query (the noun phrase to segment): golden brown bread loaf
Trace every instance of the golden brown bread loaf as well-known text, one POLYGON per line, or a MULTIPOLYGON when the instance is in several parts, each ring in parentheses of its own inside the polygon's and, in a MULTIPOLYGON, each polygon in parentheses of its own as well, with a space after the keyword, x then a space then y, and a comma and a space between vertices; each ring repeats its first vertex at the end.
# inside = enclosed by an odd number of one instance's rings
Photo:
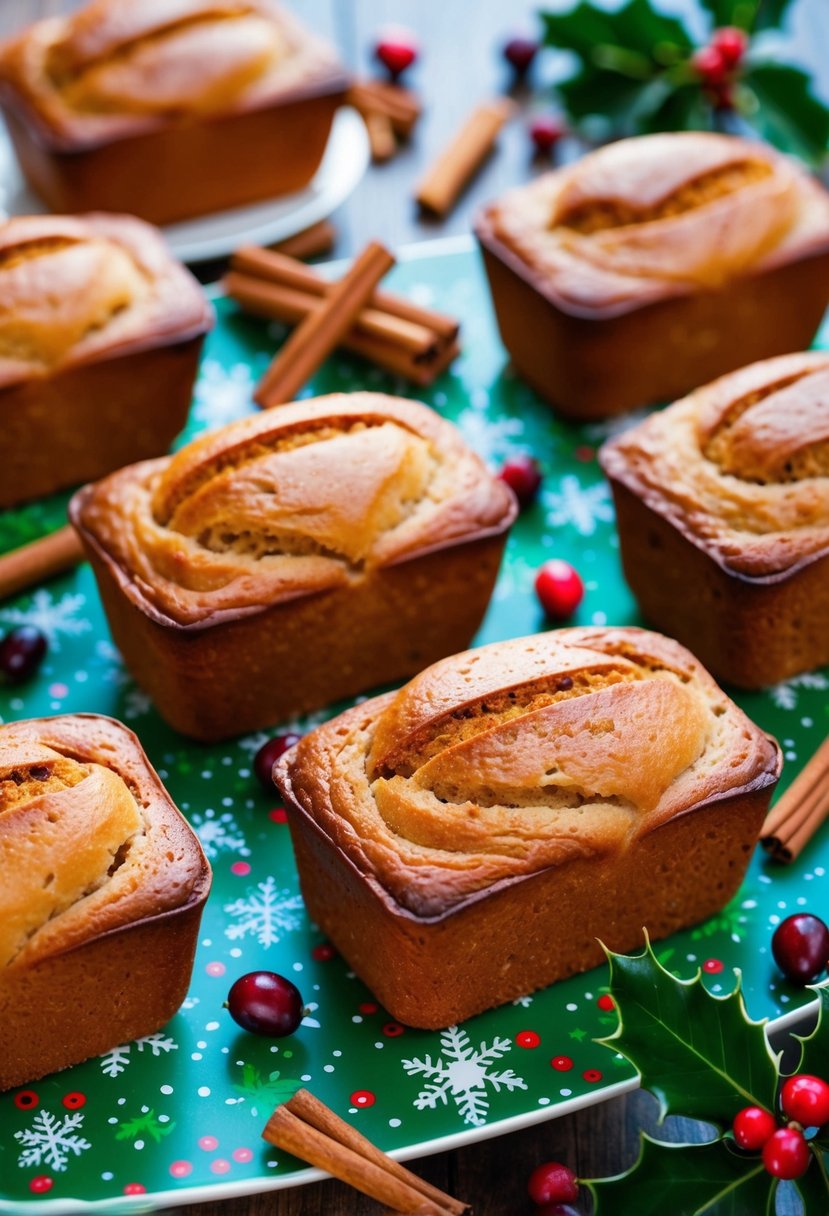
POLYGON ((203 337, 212 324, 212 313, 195 278, 169 256, 157 232, 132 216, 93 214, 82 217, 19 217, 0 225, 0 419, 2 423, 4 468, 0 486, 0 506, 4 507, 100 476, 129 461, 163 453, 185 423, 203 337))
POLYGON ((702 382, 750 361, 809 346, 829 298, 829 193, 792 160, 759 143, 714 133, 684 132, 622 140, 514 190, 488 207, 477 223, 503 340, 519 371, 562 413, 577 418, 599 418, 657 400, 670 400, 702 382))
POLYGON ((203 739, 224 738, 408 675, 469 641, 485 611, 516 504, 510 490, 490 475, 453 427, 424 405, 368 392, 306 400, 241 420, 193 442, 172 457, 129 467, 76 494, 69 511, 92 560, 115 639, 136 678, 148 689, 163 716, 179 730, 203 739))
POLYGON ((172 803, 132 732, 112 719, 82 714, 0 725, 0 1047, 0 1091, 84 1060, 130 1039, 153 1033, 177 1011, 187 991, 203 903, 209 891, 210 871, 196 837, 172 803))
POLYGON ((272 0, 94 0, 75 13, 38 22, 7 42, 0 52, 0 98, 21 165, 32 187, 56 210, 106 209, 131 211, 159 224, 302 188, 310 180, 321 159, 335 109, 343 98, 346 80, 333 51, 272 0))
POLYGON ((689 646, 720 679, 755 689, 829 662, 829 355, 815 352, 762 361, 715 381, 629 430, 603 447, 599 459, 614 488, 624 572, 648 620, 689 646))
POLYGON ((399 690, 357 706, 308 734, 277 763, 274 776, 286 803, 307 912, 394 1017, 415 1026, 437 1029, 599 963, 603 956, 597 938, 616 951, 640 945, 644 926, 655 939, 705 918, 728 902, 742 879, 780 768, 780 750, 725 696, 692 655, 670 639, 635 628, 572 628, 480 647, 434 664, 399 690))

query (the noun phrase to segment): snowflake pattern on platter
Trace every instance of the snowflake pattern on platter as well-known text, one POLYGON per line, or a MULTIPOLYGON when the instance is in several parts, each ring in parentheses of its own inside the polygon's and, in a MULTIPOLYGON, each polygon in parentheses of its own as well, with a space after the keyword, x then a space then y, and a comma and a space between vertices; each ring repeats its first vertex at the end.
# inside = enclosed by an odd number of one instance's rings
POLYGON ((228 423, 250 413, 253 387, 253 379, 250 367, 244 363, 235 363, 227 368, 213 359, 204 359, 195 390, 192 420, 208 426, 214 427, 228 423))
POLYGON ((45 634, 52 649, 59 652, 61 635, 73 638, 91 630, 91 621, 78 615, 86 607, 86 597, 80 593, 65 593, 56 600, 48 590, 38 589, 32 596, 29 606, 23 609, 11 607, 0 610, 0 621, 9 626, 32 625, 45 634))
POLYGON ((599 523, 612 523, 614 512, 609 488, 604 482, 584 487, 574 474, 566 474, 561 480, 557 490, 543 490, 543 500, 548 513, 548 523, 554 527, 573 526, 582 537, 593 536, 599 523))
POLYGON ((440 1104, 447 1105, 450 1096, 465 1123, 477 1126, 484 1125, 489 1109, 489 1086, 497 1093, 504 1089, 511 1091, 527 1088, 526 1082, 511 1069, 499 1071, 492 1068, 492 1064, 512 1049, 511 1040, 497 1037, 488 1045, 482 1041, 477 1048, 472 1044, 466 1031, 458 1026, 452 1026, 441 1033, 441 1055, 434 1061, 429 1053, 422 1059, 403 1059, 402 1065, 409 1076, 421 1075, 427 1080, 413 1104, 417 1110, 434 1109, 440 1104))
POLYGON ((225 905, 224 910, 235 921, 226 926, 225 935, 232 940, 239 940, 250 936, 266 949, 280 941, 283 935, 300 927, 303 920, 303 902, 300 896, 285 888, 278 888, 274 877, 268 876, 264 881, 257 884, 256 889, 249 889, 246 896, 225 905))
POLYGON ((808 689, 818 691, 824 691, 829 689, 829 680, 821 672, 807 672, 774 685, 768 690, 769 696, 776 707, 783 710, 795 710, 799 701, 798 693, 800 689, 808 689))
POLYGON ((84 1113, 76 1112, 59 1118, 42 1108, 35 1117, 30 1127, 14 1133, 15 1138, 23 1148, 17 1160, 20 1168, 46 1165, 56 1172, 64 1172, 71 1155, 78 1156, 93 1146, 77 1132, 83 1127, 84 1113))
POLYGON ((119 1076, 134 1059, 136 1053, 142 1053, 146 1050, 155 1057, 177 1050, 178 1046, 173 1039, 160 1031, 137 1039, 131 1043, 121 1044, 100 1056, 101 1069, 103 1073, 111 1077, 119 1076))
POLYGON ((223 850, 244 857, 251 856, 245 837, 232 813, 228 811, 217 814, 214 809, 207 807, 204 812, 191 812, 190 821, 198 836, 207 857, 213 861, 223 850))

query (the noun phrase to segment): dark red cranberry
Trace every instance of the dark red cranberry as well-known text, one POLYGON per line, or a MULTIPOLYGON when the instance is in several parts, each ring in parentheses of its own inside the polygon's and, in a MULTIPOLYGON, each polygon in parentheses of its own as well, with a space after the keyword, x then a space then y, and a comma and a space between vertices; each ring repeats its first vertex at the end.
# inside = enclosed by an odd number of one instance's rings
POLYGON ((530 506, 535 500, 542 484, 543 476, 538 462, 528 454, 507 458, 497 476, 512 489, 522 510, 530 506))
POLYGON ((784 1180, 792 1180, 800 1177, 806 1172, 811 1160, 811 1152, 802 1132, 790 1126, 776 1130, 763 1146, 762 1157, 765 1169, 774 1177, 784 1180))
POLYGON ((718 53, 728 67, 733 68, 740 63, 748 47, 748 37, 744 30, 732 26, 716 28, 711 37, 710 44, 718 53))
POLYGON ((729 70, 729 66, 718 49, 711 45, 707 45, 697 50, 691 58, 691 63, 703 84, 708 87, 716 87, 724 83, 729 70))
POLYGON ((821 1078, 808 1074, 798 1074, 788 1078, 783 1085, 780 1098, 782 1110, 787 1117, 805 1127, 823 1127, 829 1120, 829 1085, 821 1078))
POLYGON ((517 76, 522 77, 528 72, 538 52, 539 45, 536 40, 526 36, 514 36, 504 44, 502 52, 504 58, 514 70, 517 76))
POLYGON ((829 961, 829 928, 819 917, 807 913, 799 913, 788 917, 779 924, 772 937, 771 946, 774 959, 782 972, 793 983, 804 985, 814 982, 823 974, 829 961))
POLYGON ((528 129, 530 138, 537 152, 544 155, 549 153, 566 133, 566 127, 563 121, 556 115, 538 115, 529 122, 528 129))
POLYGON ((0 643, 0 673, 6 682, 14 684, 24 682, 34 675, 46 655, 48 647, 45 635, 33 625, 22 625, 9 631, 0 643))
POLYGON ((301 1023, 304 1013, 304 1005, 301 995, 295 985, 285 977, 269 971, 255 971, 245 974, 236 980, 229 991, 226 1006, 234 1019, 243 1029, 259 1035, 274 1037, 283 1037, 294 1033, 301 1023))
POLYGON ((532 1173, 528 1181, 528 1190, 531 1200, 538 1205, 568 1203, 578 1198, 579 1189, 576 1177, 572 1170, 565 1165, 557 1162, 547 1162, 537 1167, 532 1173))
POLYGON ((778 1128, 777 1121, 769 1111, 753 1106, 742 1109, 735 1117, 733 1123, 733 1131, 736 1144, 742 1149, 752 1151, 759 1151, 778 1128))
POLYGON ((303 737, 298 733, 287 733, 283 735, 276 735, 265 743, 257 752, 254 758, 254 770, 258 779, 266 792, 270 794, 274 794, 274 785, 272 775, 274 764, 287 750, 295 745, 303 737))
POLYGON ((401 28, 386 30, 379 38, 374 49, 374 56, 387 70, 394 81, 409 67, 416 62, 419 50, 417 41, 411 31, 401 28))
POLYGON ((536 593, 547 617, 555 621, 562 621, 569 618, 581 602, 584 592, 582 580, 574 568, 566 562, 559 559, 551 559, 543 564, 536 575, 535 584, 536 593))

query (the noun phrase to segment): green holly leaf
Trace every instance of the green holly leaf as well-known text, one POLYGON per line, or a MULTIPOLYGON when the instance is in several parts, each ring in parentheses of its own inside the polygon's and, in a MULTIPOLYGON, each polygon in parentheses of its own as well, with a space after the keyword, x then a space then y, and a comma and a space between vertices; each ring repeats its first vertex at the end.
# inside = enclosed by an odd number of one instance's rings
POLYGON ((682 981, 660 966, 648 942, 641 956, 618 955, 608 951, 611 990, 619 1015, 619 1024, 613 1035, 598 1041, 621 1053, 639 1070, 643 1085, 659 1099, 661 1117, 675 1113, 727 1127, 739 1110, 748 1105, 757 1105, 773 1112, 777 1085, 777 1065, 765 1035, 765 1022, 754 1022, 748 1017, 740 989, 739 971, 734 992, 721 998, 704 989, 699 971, 694 979, 682 981))
POLYGON ((810 1145, 814 1159, 805 1173, 801 1178, 796 1180, 795 1185, 802 1201, 805 1216, 822 1216, 829 1208, 829 1179, 827 1175, 824 1155, 813 1143, 810 1145))
POLYGON ((795 154, 812 163, 819 163, 825 158, 829 139, 829 110, 812 94, 809 75, 794 67, 772 62, 750 63, 742 80, 741 107, 745 116, 763 137, 784 150, 795 154))
POLYGON ((759 1159, 739 1156, 722 1140, 699 1145, 664 1145, 643 1134, 639 1159, 629 1171, 614 1178, 585 1181, 593 1196, 595 1216, 672 1216, 770 1216, 774 1211, 774 1200, 777 1181, 767 1173, 759 1159))
POLYGON ((713 27, 736 26, 748 32, 756 32, 766 29, 779 27, 792 0, 701 0, 702 7, 710 13, 713 27))
POLYGON ((582 0, 565 13, 542 13, 545 44, 575 53, 586 67, 612 69, 636 79, 647 79, 667 63, 675 62, 682 52, 689 52, 694 44, 681 21, 655 9, 650 0, 630 0, 622 7, 612 12, 599 8, 589 0, 582 0))
POLYGON ((792 1037, 801 1043, 801 1053, 797 1065, 792 1069, 792 1073, 803 1072, 821 1077, 829 1077, 829 980, 820 985, 810 986, 817 996, 818 1002, 818 1011, 816 1024, 810 1034, 803 1036, 793 1033, 792 1037))

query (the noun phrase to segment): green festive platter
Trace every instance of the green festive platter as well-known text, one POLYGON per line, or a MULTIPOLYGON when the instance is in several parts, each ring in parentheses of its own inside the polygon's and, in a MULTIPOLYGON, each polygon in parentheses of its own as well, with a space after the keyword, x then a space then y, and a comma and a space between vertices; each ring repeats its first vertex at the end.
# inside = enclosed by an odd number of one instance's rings
MULTIPOLYGON (((209 748, 190 743, 167 728, 125 671, 110 641, 89 567, 0 605, 0 630, 25 622, 37 624, 51 640, 47 659, 32 682, 0 693, 3 720, 81 711, 112 714, 135 730, 173 797, 199 833, 215 872, 192 983, 184 1008, 162 1031, 0 1098, 0 1212, 130 1211, 293 1186, 319 1176, 264 1143, 259 1136, 272 1107, 303 1084, 387 1151, 408 1158, 507 1131, 584 1106, 637 1085, 636 1072, 622 1057, 593 1041, 612 1032, 617 1017, 606 1001, 607 970, 594 970, 442 1032, 418 1032, 393 1023, 308 921, 302 907, 283 810, 256 783, 251 764, 265 733, 209 748), (274 1041, 242 1033, 221 1006, 235 977, 258 967, 278 971, 296 981, 310 1010, 296 1036, 274 1041)), ((546 627, 533 591, 533 572, 548 556, 561 556, 579 569, 587 590, 574 624, 641 623, 621 575, 610 495, 595 459, 596 448, 618 423, 575 427, 560 422, 506 369, 477 255, 465 242, 420 248, 392 272, 392 288, 462 318, 464 354, 431 390, 417 390, 345 355, 330 360, 308 391, 321 392, 367 387, 420 397, 456 423, 472 446, 493 466, 515 451, 530 451, 542 461, 546 475, 540 500, 516 523, 480 642, 527 634, 546 627)), ((686 977, 700 967, 711 991, 730 991, 739 966, 750 1015, 789 1022, 812 997, 781 978, 769 956, 773 926, 797 909, 826 910, 829 834, 824 829, 790 868, 775 866, 757 853, 739 896, 717 918, 655 946, 661 962, 686 977)), ((218 326, 208 340, 187 435, 249 413, 251 388, 268 362, 281 331, 242 315, 231 302, 217 297, 218 326)), ((824 739, 829 725, 829 673, 820 670, 737 700, 755 721, 780 739, 787 760, 783 789, 824 739)), ((64 523, 66 495, 25 507, 0 519, 0 547, 6 551, 64 523)), ((303 730, 342 706, 280 727, 303 730)))

